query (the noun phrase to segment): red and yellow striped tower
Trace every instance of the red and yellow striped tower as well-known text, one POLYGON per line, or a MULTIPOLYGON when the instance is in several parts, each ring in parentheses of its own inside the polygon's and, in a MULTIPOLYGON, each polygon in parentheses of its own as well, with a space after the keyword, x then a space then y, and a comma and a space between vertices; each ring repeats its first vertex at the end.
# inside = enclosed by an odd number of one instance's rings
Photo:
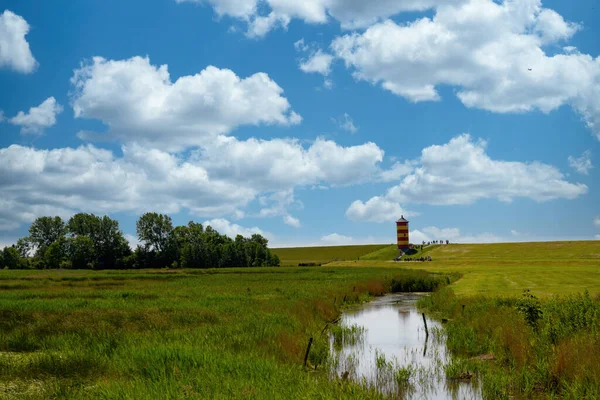
POLYGON ((396 223, 397 227, 397 241, 398 249, 404 249, 409 248, 409 229, 408 225, 409 221, 408 221, 402 216, 396 223))

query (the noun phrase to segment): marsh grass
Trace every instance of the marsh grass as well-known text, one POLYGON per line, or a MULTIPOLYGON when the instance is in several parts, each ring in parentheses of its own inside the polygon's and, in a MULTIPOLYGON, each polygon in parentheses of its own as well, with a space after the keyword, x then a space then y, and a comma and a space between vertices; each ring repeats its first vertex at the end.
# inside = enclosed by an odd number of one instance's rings
POLYGON ((481 377, 484 396, 491 398, 506 398, 512 395, 532 397, 597 398, 600 394, 600 298, 592 298, 588 293, 539 299, 527 292, 520 298, 496 298, 479 296, 467 298, 455 296, 451 289, 445 288, 420 301, 420 306, 451 320, 446 324, 447 344, 450 351, 459 358, 445 368, 448 379, 464 379, 470 373, 481 377), (485 354, 493 354, 493 359, 478 357, 485 354))
MULTIPOLYGON (((341 308, 362 302, 389 289, 392 279, 410 278, 415 272, 393 268, 269 268, 192 271, 187 270, 109 271, 1 271, 2 284, 16 288, 0 291, 0 398, 50 399, 102 399, 285 398, 382 398, 377 390, 351 381, 331 380, 328 371, 331 362, 328 331, 323 332, 324 325, 339 317, 341 308), (309 337, 314 339, 309 358, 310 370, 303 369, 304 354, 309 337)), ((342 340, 358 340, 359 331, 341 331, 342 340)))

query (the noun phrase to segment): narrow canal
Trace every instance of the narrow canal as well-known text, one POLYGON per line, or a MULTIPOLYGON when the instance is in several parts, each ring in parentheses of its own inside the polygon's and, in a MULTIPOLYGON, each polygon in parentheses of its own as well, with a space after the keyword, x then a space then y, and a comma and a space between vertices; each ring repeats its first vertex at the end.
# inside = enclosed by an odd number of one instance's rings
POLYGON ((358 308, 346 311, 341 318, 341 333, 331 336, 331 350, 334 355, 334 371, 341 379, 350 379, 372 386, 394 398, 407 399, 482 399, 481 390, 474 384, 473 379, 457 380, 446 380, 445 367, 450 361, 441 324, 428 318, 426 319, 429 333, 427 337, 422 314, 416 309, 416 303, 422 295, 416 294, 394 294, 379 298, 358 308))

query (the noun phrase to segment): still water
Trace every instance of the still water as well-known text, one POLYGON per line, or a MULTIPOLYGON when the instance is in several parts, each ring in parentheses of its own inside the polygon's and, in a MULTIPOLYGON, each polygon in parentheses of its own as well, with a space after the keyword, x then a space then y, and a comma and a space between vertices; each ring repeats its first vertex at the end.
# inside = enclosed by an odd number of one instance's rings
POLYGON ((430 336, 426 337, 422 314, 417 311, 416 302, 421 295, 417 294, 395 294, 379 298, 357 309, 345 311, 340 322, 341 326, 364 328, 358 338, 348 339, 336 344, 331 339, 331 348, 336 360, 335 373, 340 377, 357 381, 372 386, 394 398, 411 399, 481 399, 481 391, 472 381, 450 381, 445 378, 444 367, 450 361, 440 323, 426 318, 430 336))

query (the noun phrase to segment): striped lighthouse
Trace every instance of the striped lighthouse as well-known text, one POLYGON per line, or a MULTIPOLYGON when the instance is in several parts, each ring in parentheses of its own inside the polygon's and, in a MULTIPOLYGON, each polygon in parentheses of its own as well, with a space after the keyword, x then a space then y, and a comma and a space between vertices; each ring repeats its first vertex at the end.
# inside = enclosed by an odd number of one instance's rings
POLYGON ((409 221, 407 221, 402 215, 401 218, 396 221, 397 229, 397 241, 398 249, 404 249, 409 248, 409 229, 408 225, 409 221))

